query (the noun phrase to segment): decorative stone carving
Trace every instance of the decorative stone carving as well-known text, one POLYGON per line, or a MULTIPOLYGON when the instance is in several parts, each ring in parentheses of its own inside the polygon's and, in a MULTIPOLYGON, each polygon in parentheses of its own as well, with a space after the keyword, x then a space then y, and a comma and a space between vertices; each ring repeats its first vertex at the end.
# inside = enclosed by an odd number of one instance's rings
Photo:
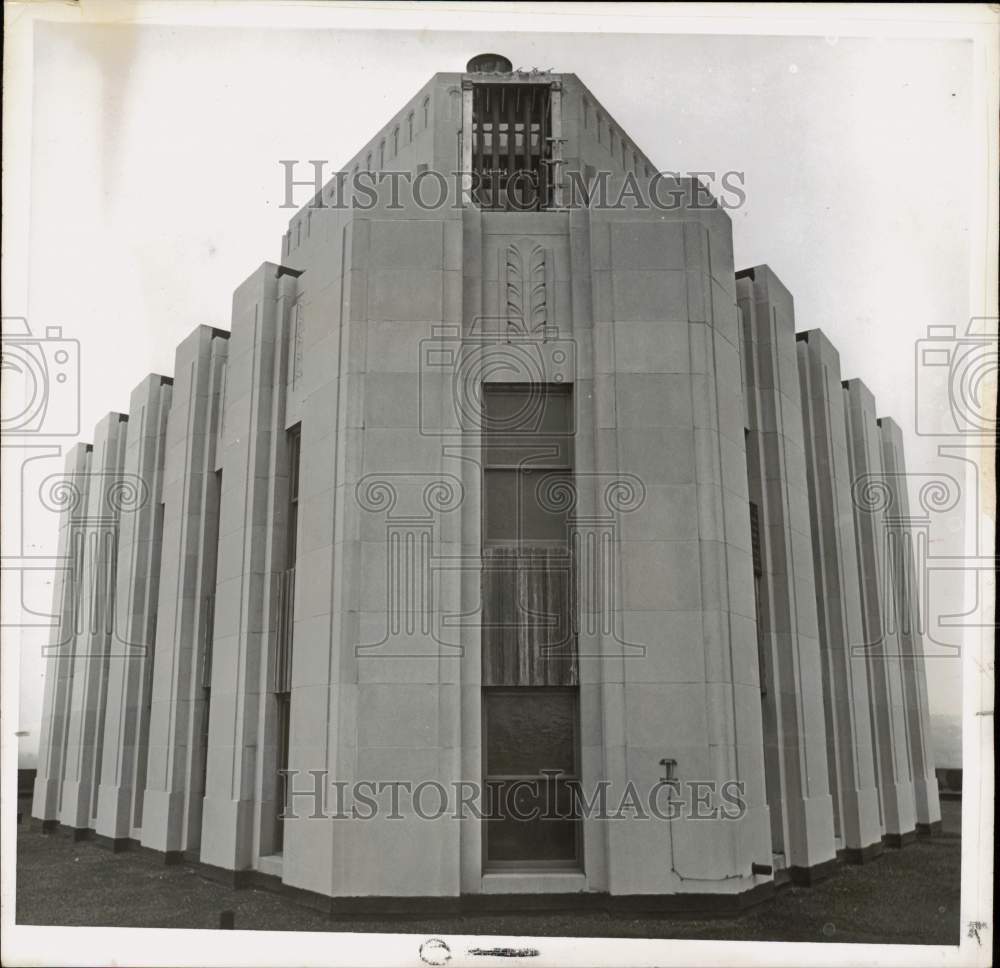
POLYGON ((524 336, 534 335, 545 337, 548 323, 547 250, 539 244, 528 242, 512 242, 506 249, 504 260, 504 269, 507 330, 508 340, 511 335, 524 336))

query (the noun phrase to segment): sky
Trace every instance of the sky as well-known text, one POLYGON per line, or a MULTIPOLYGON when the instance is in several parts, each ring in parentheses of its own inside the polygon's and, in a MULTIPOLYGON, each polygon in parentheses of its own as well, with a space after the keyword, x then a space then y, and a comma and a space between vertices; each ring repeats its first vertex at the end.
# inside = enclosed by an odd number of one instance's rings
MULTIPOLYGON (((863 37, 817 29, 813 37, 614 33, 633 22, 623 16, 600 33, 329 29, 314 21, 305 29, 138 24, 35 23, 28 83, 30 177, 19 182, 28 240, 3 315, 25 316, 35 336, 54 325, 78 343, 81 439, 107 411, 127 411, 130 392, 148 372, 172 373, 174 348, 199 323, 228 329, 232 292, 263 260, 278 261, 285 223, 282 159, 326 159, 334 172, 436 71, 461 71, 469 57, 486 50, 504 53, 516 66, 578 73, 636 144, 663 170, 744 172, 747 204, 732 214, 737 269, 766 262, 794 294, 797 330, 822 328, 840 351, 843 378, 860 377, 904 430, 911 475, 953 475, 964 487, 963 504, 932 522, 931 554, 958 556, 973 538, 962 511, 974 500, 960 460, 938 454, 940 439, 916 434, 917 421, 938 420, 948 405, 939 388, 924 389, 915 354, 929 327, 953 326, 964 332, 975 296, 971 264, 981 256, 976 228, 983 203, 971 40, 934 37, 863 37)), ((961 665, 952 649, 964 631, 957 629, 928 645, 931 711, 957 714, 961 701, 961 665)), ((21 727, 28 747, 40 714, 42 631, 21 632, 21 727)), ((24 554, 54 554, 55 516, 26 510, 18 533, 24 554)), ((963 610, 961 585, 943 578, 928 590, 932 615, 963 610)), ((44 601, 43 578, 24 596, 44 601)))

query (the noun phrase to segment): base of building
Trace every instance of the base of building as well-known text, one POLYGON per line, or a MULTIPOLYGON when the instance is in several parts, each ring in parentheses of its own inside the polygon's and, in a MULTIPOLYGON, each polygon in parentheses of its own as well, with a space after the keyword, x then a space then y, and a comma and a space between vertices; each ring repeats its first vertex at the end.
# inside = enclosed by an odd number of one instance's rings
POLYGON ((52 823, 56 825, 45 832, 57 833, 62 836, 66 837, 74 842, 88 841, 94 839, 94 830, 90 828, 74 827, 63 823, 59 821, 48 821, 45 823, 52 823))
POLYGON ((788 868, 789 879, 792 884, 803 886, 812 886, 830 877, 841 863, 837 856, 826 861, 808 867, 792 866, 788 868))
POLYGON ((31 818, 31 829, 41 832, 46 835, 51 834, 57 831, 59 826, 59 821, 54 819, 40 820, 36 818, 31 818))
POLYGON ((234 870, 203 862, 199 858, 198 853, 189 851, 183 854, 184 862, 198 868, 200 874, 209 880, 236 889, 241 889, 253 886, 258 886, 268 889, 269 885, 256 883, 255 878, 265 878, 269 880, 276 880, 281 883, 279 879, 270 877, 254 870, 234 870))
POLYGON ((140 853, 155 859, 167 865, 183 863, 186 859, 183 851, 170 851, 164 852, 142 845, 140 841, 134 838, 113 838, 98 834, 93 837, 94 843, 98 846, 116 853, 127 851, 132 851, 140 853))
POLYGON ((917 837, 917 833, 915 829, 901 834, 886 834, 883 838, 885 845, 894 849, 899 849, 913 843, 917 837))
POLYGON ((846 863, 860 865, 871 861, 881 856, 884 852, 884 845, 881 839, 861 848, 845 848, 838 852, 838 858, 842 860, 846 863))
MULTIPOLYGON (((431 896, 397 897, 388 896, 332 897, 284 884, 279 877, 252 870, 238 872, 226 871, 225 881, 239 888, 251 887, 279 894, 301 905, 321 912, 334 919, 369 915, 388 916, 398 919, 461 915, 523 914, 543 912, 591 911, 596 913, 648 915, 679 913, 730 916, 741 912, 773 897, 776 888, 771 880, 738 894, 661 894, 611 895, 601 892, 575 892, 555 894, 466 894, 455 896, 431 896)), ((205 865, 198 865, 206 875, 205 865)))
MULTIPOLYGON (((600 913, 650 915, 678 913, 726 916, 739 913, 773 897, 777 888, 773 881, 764 882, 740 893, 712 894, 662 894, 610 895, 602 892, 549 894, 466 894, 455 896, 430 896, 400 897, 386 896, 332 897, 285 884, 279 877, 256 870, 231 870, 202 862, 195 852, 173 851, 163 852, 143 845, 132 838, 112 838, 96 834, 90 828, 70 828, 56 821, 34 821, 45 833, 58 832, 76 841, 89 840, 97 847, 116 853, 135 851, 167 865, 187 863, 205 878, 235 889, 255 888, 269 891, 333 918, 352 918, 362 915, 390 916, 400 919, 434 916, 482 914, 524 914, 542 911, 592 911, 600 913)), ((838 863, 834 860, 808 869, 813 879, 805 883, 817 883, 821 869, 824 877, 838 863)))
POLYGON ((91 831, 88 839, 92 840, 95 845, 112 853, 135 852, 145 855, 167 865, 183 863, 186 859, 182 851, 160 851, 142 845, 140 841, 134 838, 114 838, 91 831))
POLYGON ((117 853, 134 848, 138 843, 130 838, 115 838, 100 834, 95 834, 93 839, 96 845, 113 853, 117 853))
POLYGON ((916 836, 919 838, 938 836, 942 834, 942 821, 938 820, 928 823, 922 823, 918 822, 916 825, 916 836))

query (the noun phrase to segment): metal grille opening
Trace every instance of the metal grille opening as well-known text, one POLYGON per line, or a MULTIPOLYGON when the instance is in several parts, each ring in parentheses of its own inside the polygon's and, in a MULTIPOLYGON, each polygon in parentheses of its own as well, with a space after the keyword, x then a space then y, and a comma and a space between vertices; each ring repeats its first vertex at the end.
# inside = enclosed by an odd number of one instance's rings
POLYGON ((536 84, 476 84, 473 88, 472 142, 473 196, 480 208, 493 210, 532 211, 547 208, 551 195, 551 129, 549 86, 536 84))

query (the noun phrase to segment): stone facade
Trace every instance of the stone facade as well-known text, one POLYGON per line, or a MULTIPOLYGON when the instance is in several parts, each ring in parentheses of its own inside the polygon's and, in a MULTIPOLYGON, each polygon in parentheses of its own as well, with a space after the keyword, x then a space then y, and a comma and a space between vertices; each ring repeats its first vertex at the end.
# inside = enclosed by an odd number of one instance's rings
MULTIPOLYGON (((325 898, 562 894, 757 898, 785 875, 808 884, 839 858, 858 861, 940 820, 928 741, 926 684, 911 575, 888 559, 884 515, 858 499, 857 477, 889 482, 904 534, 906 494, 900 433, 857 382, 842 390, 836 352, 817 330, 796 336, 791 294, 766 266, 735 272, 730 218, 687 181, 667 182, 674 206, 574 204, 573 176, 607 172, 613 199, 635 184, 649 194, 658 179, 648 160, 573 74, 437 74, 343 170, 462 173, 437 207, 377 185, 362 205, 330 205, 344 183, 335 179, 291 220, 278 263, 263 263, 235 292, 230 333, 201 326, 178 347, 174 378, 149 377, 134 391, 130 420, 112 414, 99 425, 93 447, 71 451, 66 472, 82 478, 83 524, 66 508, 60 545, 68 564, 55 583, 64 621, 53 634, 33 816, 124 847, 134 843, 234 873, 254 871, 325 898), (650 790, 666 777, 740 789, 739 814, 638 821, 584 815, 572 865, 492 864, 484 848, 485 819, 446 812, 429 820, 404 801, 394 817, 339 816, 332 785, 401 781, 450 790, 483 782, 486 754, 482 644, 486 491, 481 403, 490 387, 570 390, 571 484, 574 739, 580 789, 650 790), (475 85, 545 90, 538 138, 548 202, 533 211, 488 210, 476 205, 471 171, 482 162, 484 120, 472 116, 475 85), (114 475, 141 483, 142 498, 102 519, 99 500, 114 475), (71 552, 81 528, 114 532, 90 557, 71 552), (76 631, 77 596, 88 610, 114 616, 94 632, 76 631), (294 816, 281 817, 283 770, 290 770, 294 816), (305 794, 317 783, 327 792, 323 811, 305 794)), ((503 101, 513 126, 521 101, 503 101)))

